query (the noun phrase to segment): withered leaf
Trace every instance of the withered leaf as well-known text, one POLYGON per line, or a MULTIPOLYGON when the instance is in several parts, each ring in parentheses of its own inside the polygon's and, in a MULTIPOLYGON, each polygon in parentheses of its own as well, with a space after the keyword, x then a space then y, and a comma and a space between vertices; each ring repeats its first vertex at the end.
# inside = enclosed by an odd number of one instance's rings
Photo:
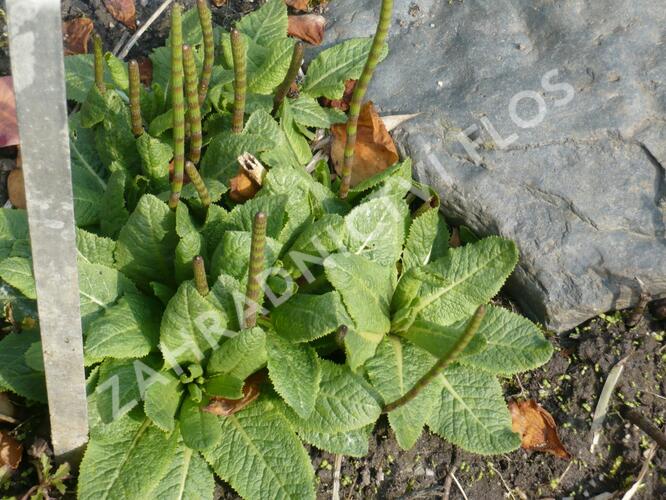
POLYGON ((293 8, 293 9, 301 11, 307 11, 309 7, 310 0, 285 0, 286 5, 293 8))
POLYGON ((251 179, 245 171, 241 168, 236 176, 230 179, 230 190, 229 195, 232 200, 238 203, 244 202, 254 197, 260 189, 260 187, 255 181, 251 179))
POLYGON ((8 182, 8 193, 9 199, 13 206, 20 209, 26 209, 26 201, 24 183, 24 179, 22 169, 14 169, 9 174, 7 182, 8 182))
MULTIPOLYGON (((399 158, 396 147, 383 122, 375 110, 373 103, 369 101, 362 106, 358 122, 357 135, 351 181, 352 186, 381 172, 397 162, 399 158)), ((347 139, 346 124, 336 124, 331 127, 332 138, 331 155, 336 172, 340 175, 344 161, 344 151, 347 139)))
POLYGON ((139 67, 140 80, 144 86, 148 87, 151 85, 153 77, 153 67, 152 62, 149 58, 144 56, 141 56, 136 59, 139 67))
POLYGON ((313 45, 320 45, 323 40, 326 21, 323 16, 315 14, 305 14, 307 15, 292 16, 288 16, 288 35, 293 36, 313 45))
POLYGON ((75 55, 88 53, 88 46, 89 38, 94 28, 92 20, 84 17, 80 17, 63 22, 63 33, 64 51, 65 55, 75 55))
POLYGON ((348 111, 353 94, 357 81, 358 80, 347 80, 345 83, 345 89, 342 99, 332 100, 325 98, 320 99, 321 104, 326 107, 337 108, 344 112, 348 111))
POLYGON ((19 138, 16 113, 16 106, 14 93, 11 76, 0 77, 0 148, 19 144, 19 138))
POLYGON ((537 403, 533 400, 526 400, 524 401, 511 401, 508 406, 512 417, 512 430, 520 435, 522 448, 532 450, 550 453, 560 458, 567 459, 572 457, 564 447, 557 434, 557 426, 551 414, 544 409, 537 403))
POLYGON ((132 30, 136 30, 136 13, 135 0, 104 0, 104 4, 108 11, 115 19, 123 24, 128 28, 132 30))
POLYGON ((0 467, 7 466, 13 470, 17 469, 21 461, 23 449, 22 445, 6 431, 0 430, 0 467))
POLYGON ((260 395, 260 385, 265 378, 264 372, 257 372, 246 379, 243 389, 243 397, 236 400, 218 397, 212 397, 210 403, 202 410, 220 416, 227 416, 232 415, 244 409, 260 395))

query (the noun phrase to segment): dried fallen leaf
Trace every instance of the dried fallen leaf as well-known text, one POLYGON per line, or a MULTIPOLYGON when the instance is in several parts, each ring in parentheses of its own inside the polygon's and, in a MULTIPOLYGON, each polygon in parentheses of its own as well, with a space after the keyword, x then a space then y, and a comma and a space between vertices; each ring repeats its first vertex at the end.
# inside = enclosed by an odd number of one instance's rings
POLYGON ((551 453, 559 458, 570 459, 571 455, 564 447, 557 434, 557 426, 552 416, 544 409, 533 400, 527 400, 525 401, 511 401, 508 406, 512 417, 512 430, 520 435, 522 448, 529 450, 533 450, 551 453))
POLYGON ((153 77, 153 67, 152 62, 149 58, 144 56, 141 56, 136 59, 139 67, 140 80, 144 86, 148 87, 151 85, 153 77))
POLYGON ((337 100, 332 100, 325 98, 321 98, 321 103, 323 106, 340 109, 340 110, 345 112, 348 111, 353 94, 357 81, 358 80, 347 80, 345 83, 345 89, 342 98, 337 100))
POLYGON ((202 410, 220 416, 229 416, 242 410, 255 400, 260 394, 260 385, 265 378, 264 372, 257 372, 246 379, 243 389, 243 398, 235 400, 218 397, 212 397, 210 403, 202 410))
POLYGON ((0 470, 3 466, 7 466, 11 469, 16 471, 21 461, 23 449, 22 445, 17 441, 6 431, 0 430, 0 470))
POLYGON ((242 168, 240 168, 237 175, 230 180, 230 198, 237 203, 242 203, 252 198, 256 195, 260 188, 248 175, 242 168))
POLYGON ((20 209, 26 209, 26 201, 24 183, 24 179, 22 169, 14 169, 9 174, 7 182, 8 184, 8 191, 9 199, 13 206, 20 209))
MULTIPOLYGON (((358 122, 357 136, 351 181, 352 186, 381 172, 397 162, 399 158, 396 147, 383 122, 377 113, 371 101, 362 106, 358 122)), ((331 127, 332 136, 331 155, 336 172, 340 175, 344 161, 344 151, 347 137, 346 130, 346 124, 336 124, 331 127)))
POLYGON ((136 13, 135 0, 104 0, 104 5, 112 16, 131 30, 136 30, 136 13))
POLYGON ((323 40, 326 21, 323 16, 315 14, 305 14, 307 15, 292 16, 288 16, 288 35, 293 36, 313 45, 320 45, 323 40))
POLYGON ((303 11, 307 11, 309 7, 309 4, 310 0, 285 0, 286 5, 293 8, 293 9, 303 11))
POLYGON ((11 76, 0 77, 0 148, 19 144, 19 139, 16 112, 16 106, 11 76))
POLYGON ((65 55, 75 55, 88 53, 88 46, 89 38, 94 28, 92 20, 84 17, 80 17, 63 22, 63 33, 64 51, 65 55))

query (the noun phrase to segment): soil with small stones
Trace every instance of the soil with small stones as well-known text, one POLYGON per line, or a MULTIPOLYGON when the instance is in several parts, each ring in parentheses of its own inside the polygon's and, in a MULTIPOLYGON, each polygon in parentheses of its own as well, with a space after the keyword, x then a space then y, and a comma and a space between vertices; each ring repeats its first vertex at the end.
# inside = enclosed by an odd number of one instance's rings
MULTIPOLYGON (((447 476, 451 470, 455 471, 450 493, 452 499, 463 498, 463 492, 470 499, 591 497, 607 493, 618 499, 633 484, 645 460, 644 456, 653 441, 619 415, 619 406, 624 403, 638 408, 642 414, 663 429, 666 421, 666 320, 657 321, 647 313, 636 329, 626 329, 620 313, 594 319, 570 333, 549 336, 556 349, 552 360, 541 369, 503 380, 506 398, 533 398, 552 414, 558 425, 560 438, 574 458, 569 462, 544 453, 520 451, 500 456, 475 456, 453 447, 427 431, 410 451, 404 451, 399 448, 385 419, 380 421, 371 439, 370 452, 366 458, 344 458, 340 472, 340 498, 442 498, 447 476), (615 364, 626 358, 625 369, 614 394, 597 451, 590 454, 592 415, 606 378, 615 364)), ((106 50, 112 50, 132 33, 112 18, 100 0, 62 0, 63 21, 80 16, 90 17, 103 38, 106 50)), ((28 406, 19 400, 21 425, 15 433, 27 448, 37 436, 48 437, 47 416, 43 407, 28 406)), ((666 497, 666 451, 658 450, 636 498, 647 499, 666 497)), ((312 448, 311 454, 316 473, 318 498, 330 498, 333 489, 335 456, 312 448)), ((213 9, 215 21, 226 27, 264 2, 260 1, 230 0, 222 7, 213 9)), ((130 53, 131 57, 146 55, 163 41, 168 31, 168 16, 162 16, 143 36, 130 53)), ((154 0, 137 0, 137 19, 140 26, 162 2, 154 0)), ((32 467, 24 465, 12 488, 17 493, 30 486, 35 477, 32 467)), ((0 76, 9 73, 3 17, 0 12, 0 76)), ((217 498, 237 498, 230 488, 221 483, 215 492, 217 498)), ((180 0, 188 8, 195 0, 180 0)), ((4 1, 0 0, 0 9, 4 10, 4 1)))

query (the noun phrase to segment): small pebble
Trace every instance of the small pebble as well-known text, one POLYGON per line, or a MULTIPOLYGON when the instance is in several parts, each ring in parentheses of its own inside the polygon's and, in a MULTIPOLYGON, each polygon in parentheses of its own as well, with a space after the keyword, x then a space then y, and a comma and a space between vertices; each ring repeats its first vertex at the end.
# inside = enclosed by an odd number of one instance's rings
POLYGON ((425 471, 425 475, 428 477, 434 477, 435 475, 435 474, 434 470, 430 469, 431 468, 426 468, 425 471))
POLYGON ((433 28, 435 27, 435 24, 434 23, 430 23, 430 27, 433 28))
POLYGON ((442 88, 444 86, 444 82, 440 80, 440 81, 437 82, 437 86, 440 88, 442 88))

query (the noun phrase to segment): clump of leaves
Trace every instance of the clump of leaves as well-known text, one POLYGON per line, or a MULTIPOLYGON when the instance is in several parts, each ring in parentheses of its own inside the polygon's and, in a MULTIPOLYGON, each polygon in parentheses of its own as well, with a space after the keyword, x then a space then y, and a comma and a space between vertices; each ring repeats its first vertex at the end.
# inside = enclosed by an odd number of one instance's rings
MULTIPOLYGON (((334 453, 364 456, 375 421, 385 412, 402 448, 411 448, 425 426, 453 443, 476 453, 503 453, 520 447, 497 377, 532 369, 548 360, 552 349, 535 324, 504 309, 487 305, 513 270, 518 257, 514 244, 495 236, 449 249, 449 232, 436 195, 412 179, 409 159, 346 189, 346 199, 336 196, 341 184, 324 161, 307 171, 315 131, 348 120, 343 113, 319 106, 317 98, 342 99, 346 80, 360 78, 373 41, 351 40, 325 50, 312 61, 295 95, 283 93, 293 82, 296 43, 287 36, 287 12, 283 0, 272 0, 239 22, 232 36, 215 26, 207 37, 206 12, 185 12, 165 46, 151 53, 155 78, 151 89, 139 88, 122 63, 107 53, 96 80, 91 56, 72 56, 67 60, 69 97, 82 105, 70 122, 82 316, 91 436, 80 470, 78 493, 81 498, 138 496, 213 498, 214 472, 245 498, 278 497, 314 498, 314 473, 303 442, 334 453), (244 153, 266 165, 259 192, 243 204, 235 204, 226 189, 244 153), (217 48, 207 93, 201 83, 211 39, 217 48), (197 167, 199 120, 202 125, 201 160, 197 167)), ((34 400, 46 400, 25 211, 4 209, 0 213, 1 291, 16 330, 0 340, 0 386, 34 400)), ((381 43, 370 59, 375 62, 387 53, 381 43)))

